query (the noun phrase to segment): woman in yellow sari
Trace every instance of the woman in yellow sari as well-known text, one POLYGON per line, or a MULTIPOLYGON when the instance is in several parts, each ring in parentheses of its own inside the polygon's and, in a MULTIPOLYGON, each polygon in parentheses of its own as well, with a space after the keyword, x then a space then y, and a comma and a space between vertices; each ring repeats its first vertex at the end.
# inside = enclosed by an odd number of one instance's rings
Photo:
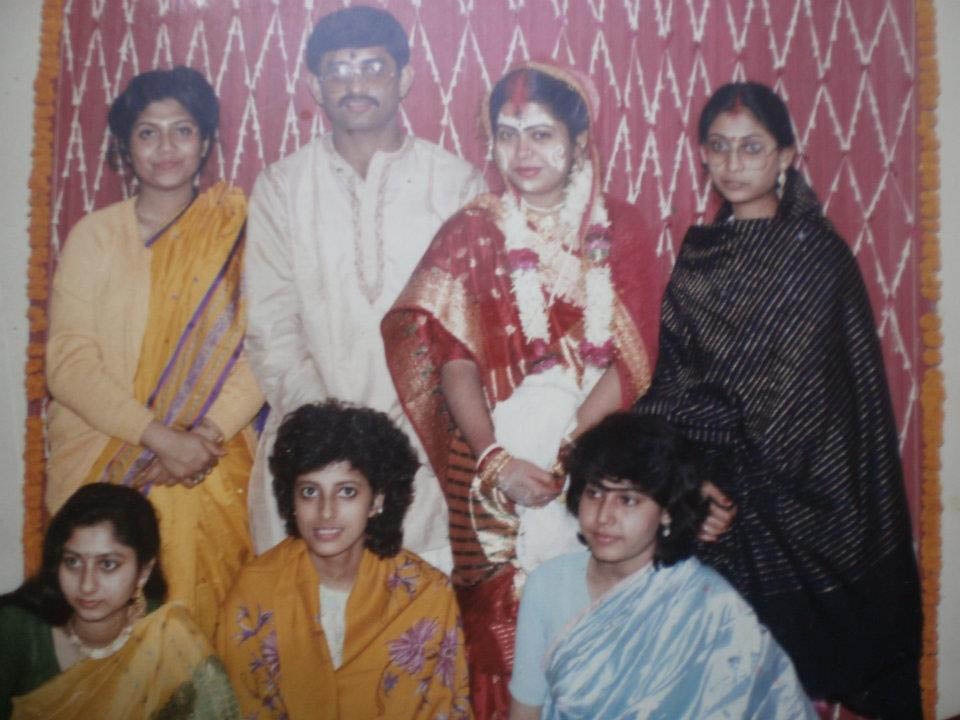
POLYGON ((289 537, 244 568, 222 611, 217 633, 217 648, 233 684, 244 716, 250 720, 371 720, 378 717, 394 720, 465 720, 472 717, 461 623, 452 586, 445 575, 402 547, 402 521, 412 498, 412 482, 418 463, 408 438, 381 412, 329 402, 303 406, 286 417, 280 426, 270 460, 274 491, 289 537))
POLYGON ((139 190, 134 197, 89 214, 73 227, 61 256, 53 284, 50 331, 47 349, 47 381, 50 392, 47 506, 54 513, 78 486, 101 481, 139 487, 159 512, 163 541, 161 551, 172 598, 185 603, 206 633, 212 636, 217 610, 242 563, 252 554, 248 535, 245 492, 252 457, 240 430, 250 423, 263 399, 241 353, 245 321, 240 289, 245 201, 241 191, 220 183, 197 195, 196 180, 213 142, 220 110, 212 86, 196 71, 183 67, 137 75, 112 105, 108 119, 120 160, 135 174, 139 190))
POLYGON ((185 608, 175 603, 162 605, 165 583, 157 558, 160 542, 157 518, 151 504, 132 488, 100 483, 80 488, 54 517, 45 535, 42 571, 15 591, 0 599, 0 719, 133 720, 153 718, 238 719, 238 708, 227 677, 210 644, 185 608))

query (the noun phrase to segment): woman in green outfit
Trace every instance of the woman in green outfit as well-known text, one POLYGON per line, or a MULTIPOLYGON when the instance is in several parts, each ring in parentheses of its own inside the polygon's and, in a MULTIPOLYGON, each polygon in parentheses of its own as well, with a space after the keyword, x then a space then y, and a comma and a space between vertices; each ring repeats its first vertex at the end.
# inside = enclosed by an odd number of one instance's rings
POLYGON ((136 489, 96 482, 75 492, 51 521, 45 537, 41 571, 15 591, 0 598, 0 720, 35 718, 130 720, 138 718, 238 718, 236 702, 222 666, 186 608, 176 603, 162 604, 166 586, 157 559, 160 542, 157 518, 152 506, 136 489))

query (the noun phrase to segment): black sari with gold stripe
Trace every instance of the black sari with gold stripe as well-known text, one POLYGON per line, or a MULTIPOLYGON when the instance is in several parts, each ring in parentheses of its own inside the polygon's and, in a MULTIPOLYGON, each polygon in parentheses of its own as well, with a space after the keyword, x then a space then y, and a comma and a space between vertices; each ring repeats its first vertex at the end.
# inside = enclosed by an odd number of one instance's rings
POLYGON ((895 423, 872 313, 860 272, 850 250, 824 218, 814 193, 792 169, 776 218, 734 221, 725 207, 715 224, 689 229, 662 302, 659 357, 649 392, 634 406, 638 413, 664 415, 705 448, 708 461, 703 473, 735 500, 739 512, 730 530, 717 543, 700 545, 699 556, 722 572, 749 601, 792 658, 810 695, 840 702, 864 714, 901 718, 920 717, 918 670, 921 616, 918 577, 912 546, 895 423))

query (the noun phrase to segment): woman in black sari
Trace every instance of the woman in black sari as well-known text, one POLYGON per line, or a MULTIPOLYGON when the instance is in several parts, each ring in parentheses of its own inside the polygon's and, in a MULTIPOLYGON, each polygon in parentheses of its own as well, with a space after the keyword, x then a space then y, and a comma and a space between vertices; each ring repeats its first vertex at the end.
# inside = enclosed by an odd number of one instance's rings
POLYGON ((724 203, 713 224, 689 228, 662 303, 659 358, 649 392, 635 405, 638 413, 664 415, 706 448, 705 478, 737 507, 731 528, 701 544, 699 555, 729 578, 792 657, 808 693, 870 717, 921 718, 918 673, 921 619, 919 588, 893 413, 869 300, 855 258, 823 214, 816 196, 793 166, 795 143, 786 106, 768 87, 755 83, 735 83, 720 88, 706 104, 698 124, 702 158, 724 203))

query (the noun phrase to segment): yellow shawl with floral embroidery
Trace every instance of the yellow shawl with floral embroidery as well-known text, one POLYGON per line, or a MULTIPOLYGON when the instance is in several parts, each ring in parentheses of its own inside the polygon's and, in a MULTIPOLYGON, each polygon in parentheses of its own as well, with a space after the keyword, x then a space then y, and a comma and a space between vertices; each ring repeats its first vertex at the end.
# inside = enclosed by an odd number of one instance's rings
POLYGON ((245 567, 222 611, 217 633, 217 647, 236 691, 244 717, 259 720, 278 718, 321 720, 381 718, 400 720, 473 717, 468 700, 468 680, 458 608, 448 578, 413 554, 403 550, 394 558, 381 558, 365 550, 346 608, 346 630, 341 667, 334 668, 319 617, 319 580, 303 540, 290 538, 245 567))
POLYGON ((156 718, 208 720, 229 720, 239 717, 236 700, 222 666, 205 636, 198 628, 187 610, 179 604, 169 602, 136 623, 129 638, 120 650, 106 658, 80 661, 31 692, 13 699, 13 720, 145 720, 156 718))

